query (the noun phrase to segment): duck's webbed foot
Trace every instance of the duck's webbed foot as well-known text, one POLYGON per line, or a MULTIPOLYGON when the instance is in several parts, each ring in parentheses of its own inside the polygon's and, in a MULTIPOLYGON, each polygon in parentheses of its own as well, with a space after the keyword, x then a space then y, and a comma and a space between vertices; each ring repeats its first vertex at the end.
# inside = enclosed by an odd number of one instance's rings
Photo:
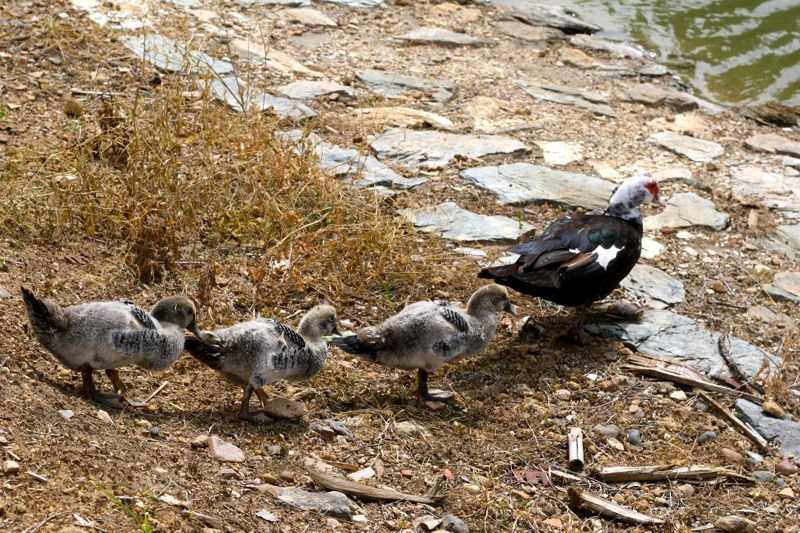
POLYGON ((558 335, 557 340, 563 342, 581 346, 585 344, 586 338, 583 327, 588 309, 588 305, 581 305, 576 308, 576 313, 575 320, 569 328, 564 332, 558 335))
POLYGON ((84 367, 82 370, 83 388, 90 398, 97 403, 109 408, 118 410, 124 408, 124 404, 122 402, 122 398, 119 394, 111 393, 106 393, 98 391, 95 385, 93 377, 92 369, 88 367, 84 367))
POLYGON ((428 374, 427 370, 419 369, 418 372, 418 385, 417 390, 419 397, 425 401, 447 401, 453 398, 455 396, 452 392, 436 389, 429 390, 427 382, 428 374))
POLYGON ((262 411, 254 411, 250 409, 249 404, 253 392, 256 392, 263 404, 264 400, 261 394, 266 398, 266 394, 259 390, 256 390, 249 384, 245 386, 238 416, 240 419, 252 422, 258 424, 270 423, 272 420, 269 416, 262 411))

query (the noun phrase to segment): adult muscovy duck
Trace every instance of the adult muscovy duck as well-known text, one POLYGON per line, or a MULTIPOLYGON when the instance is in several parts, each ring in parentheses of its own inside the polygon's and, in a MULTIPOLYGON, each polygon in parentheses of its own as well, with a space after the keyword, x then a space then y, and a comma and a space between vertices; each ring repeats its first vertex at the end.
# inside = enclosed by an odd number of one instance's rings
POLYGON ((659 198, 659 183, 650 175, 639 175, 628 179, 617 188, 610 199, 608 208, 603 213, 561 218, 549 225, 541 237, 512 247, 508 251, 521 255, 513 264, 483 269, 477 277, 492 279, 521 293, 541 298, 565 306, 576 307, 576 320, 565 336, 577 341, 581 339, 582 327, 589 304, 606 298, 630 272, 640 257, 643 226, 638 206, 647 203, 665 207, 659 198))

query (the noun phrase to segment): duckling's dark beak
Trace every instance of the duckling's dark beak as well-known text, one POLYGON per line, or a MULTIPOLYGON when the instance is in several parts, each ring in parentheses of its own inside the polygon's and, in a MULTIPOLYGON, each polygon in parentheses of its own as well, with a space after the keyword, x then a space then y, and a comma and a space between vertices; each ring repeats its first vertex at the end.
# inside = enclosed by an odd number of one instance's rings
POLYGON ((190 331, 194 336, 198 338, 202 338, 200 331, 197 326, 196 321, 197 320, 193 318, 191 322, 187 327, 186 329, 190 331))
POLYGON ((505 310, 513 316, 517 316, 518 314, 517 309, 514 305, 509 302, 505 310))

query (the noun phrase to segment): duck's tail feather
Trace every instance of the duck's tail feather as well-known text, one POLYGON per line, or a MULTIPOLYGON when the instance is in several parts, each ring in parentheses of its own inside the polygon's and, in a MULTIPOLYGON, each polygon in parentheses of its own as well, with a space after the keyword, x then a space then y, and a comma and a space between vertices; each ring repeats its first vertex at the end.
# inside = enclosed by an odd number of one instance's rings
POLYGON ((67 329, 69 322, 60 306, 55 302, 38 299, 28 288, 21 287, 21 290, 28 317, 32 328, 37 337, 44 335, 48 336, 67 329))
POLYGON ((218 370, 221 368, 222 359, 218 348, 208 344, 195 337, 186 337, 184 341, 184 348, 195 358, 211 368, 218 370))

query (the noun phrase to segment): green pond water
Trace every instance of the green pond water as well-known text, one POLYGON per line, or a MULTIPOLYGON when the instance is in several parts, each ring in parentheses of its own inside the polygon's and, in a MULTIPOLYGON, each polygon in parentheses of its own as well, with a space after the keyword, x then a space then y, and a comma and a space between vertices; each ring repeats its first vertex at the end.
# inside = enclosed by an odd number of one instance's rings
POLYGON ((633 41, 640 44, 653 54, 653 59, 673 68, 692 86, 696 94, 717 103, 728 104, 760 103, 775 101, 790 105, 800 105, 800 0, 538 0, 544 3, 564 6, 576 12, 585 20, 600 26, 605 30, 597 36, 633 41))

